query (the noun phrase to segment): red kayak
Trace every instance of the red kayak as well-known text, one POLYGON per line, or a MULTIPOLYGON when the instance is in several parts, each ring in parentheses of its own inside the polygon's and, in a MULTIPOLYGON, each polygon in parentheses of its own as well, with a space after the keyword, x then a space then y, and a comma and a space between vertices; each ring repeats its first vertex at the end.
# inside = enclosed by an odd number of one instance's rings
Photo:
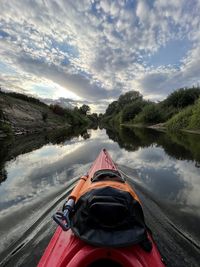
POLYGON ((86 175, 81 177, 71 194, 64 205, 63 210, 56 213, 53 218, 59 225, 40 261, 37 267, 94 267, 103 266, 118 267, 122 266, 131 267, 164 267, 163 261, 154 241, 146 226, 140 201, 133 189, 128 184, 118 170, 107 151, 103 149, 95 161, 86 175))

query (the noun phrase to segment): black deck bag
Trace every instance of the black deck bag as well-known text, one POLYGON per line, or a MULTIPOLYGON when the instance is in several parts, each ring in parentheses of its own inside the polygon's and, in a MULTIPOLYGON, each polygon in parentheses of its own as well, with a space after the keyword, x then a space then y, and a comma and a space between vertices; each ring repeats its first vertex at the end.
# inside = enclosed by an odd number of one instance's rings
POLYGON ((107 247, 124 247, 139 243, 141 243, 147 239, 147 233, 142 209, 140 203, 134 199, 132 195, 128 192, 107 186, 100 188, 91 190, 80 197, 75 206, 75 208, 71 223, 71 228, 75 235, 82 240, 92 245, 107 247))

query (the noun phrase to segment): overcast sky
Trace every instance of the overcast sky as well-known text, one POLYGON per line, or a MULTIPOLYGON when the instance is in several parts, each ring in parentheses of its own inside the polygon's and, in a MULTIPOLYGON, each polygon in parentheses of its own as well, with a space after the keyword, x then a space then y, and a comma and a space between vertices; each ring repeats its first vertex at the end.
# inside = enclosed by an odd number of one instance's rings
POLYGON ((95 0, 42 0, 38 1, 26 0, 0 0, 0 84, 3 88, 37 96, 43 98, 50 98, 55 99, 63 97, 91 104, 93 111, 103 111, 110 101, 115 100, 121 94, 130 90, 138 90, 144 95, 146 99, 159 100, 165 97, 175 89, 186 86, 197 85, 200 79, 200 0, 132 0, 105 1, 95 0))

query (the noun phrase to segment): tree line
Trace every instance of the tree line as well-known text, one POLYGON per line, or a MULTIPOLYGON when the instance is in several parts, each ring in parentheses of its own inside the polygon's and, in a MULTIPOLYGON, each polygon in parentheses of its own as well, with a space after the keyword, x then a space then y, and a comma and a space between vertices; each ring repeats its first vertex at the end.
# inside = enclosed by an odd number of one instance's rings
POLYGON ((158 103, 151 101, 145 100, 141 94, 137 91, 130 91, 122 95, 115 101, 109 104, 107 108, 105 114, 101 115, 101 120, 103 123, 107 123, 111 125, 129 124, 140 125, 151 125, 161 123, 166 123, 166 126, 172 129, 184 128, 191 127, 200 129, 200 119, 198 119, 200 116, 200 89, 197 85, 197 87, 187 88, 182 88, 177 90, 170 94, 167 98, 162 101, 158 103), (187 123, 183 123, 175 126, 180 118, 184 118, 186 115, 188 119, 187 123), (172 117, 174 125, 172 127, 172 117), (179 113, 179 117, 175 118, 179 113), (176 119, 174 122, 174 118, 176 119))
POLYGON ((54 113, 65 118, 66 118, 67 122, 71 124, 72 125, 84 125, 82 124, 91 125, 98 124, 98 117, 97 113, 92 113, 91 115, 91 110, 89 106, 85 104, 79 107, 75 107, 72 109, 68 108, 64 108, 57 104, 54 104, 49 107, 54 113))

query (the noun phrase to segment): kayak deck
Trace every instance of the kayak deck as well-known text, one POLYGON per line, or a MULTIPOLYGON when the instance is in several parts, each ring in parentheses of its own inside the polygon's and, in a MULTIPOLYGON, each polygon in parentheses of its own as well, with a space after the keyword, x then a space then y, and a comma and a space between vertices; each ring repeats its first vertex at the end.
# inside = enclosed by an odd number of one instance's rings
POLYGON ((98 156, 92 165, 88 172, 89 177, 93 177, 93 176, 96 171, 104 169, 117 170, 117 167, 108 153, 106 149, 103 149, 98 156))

